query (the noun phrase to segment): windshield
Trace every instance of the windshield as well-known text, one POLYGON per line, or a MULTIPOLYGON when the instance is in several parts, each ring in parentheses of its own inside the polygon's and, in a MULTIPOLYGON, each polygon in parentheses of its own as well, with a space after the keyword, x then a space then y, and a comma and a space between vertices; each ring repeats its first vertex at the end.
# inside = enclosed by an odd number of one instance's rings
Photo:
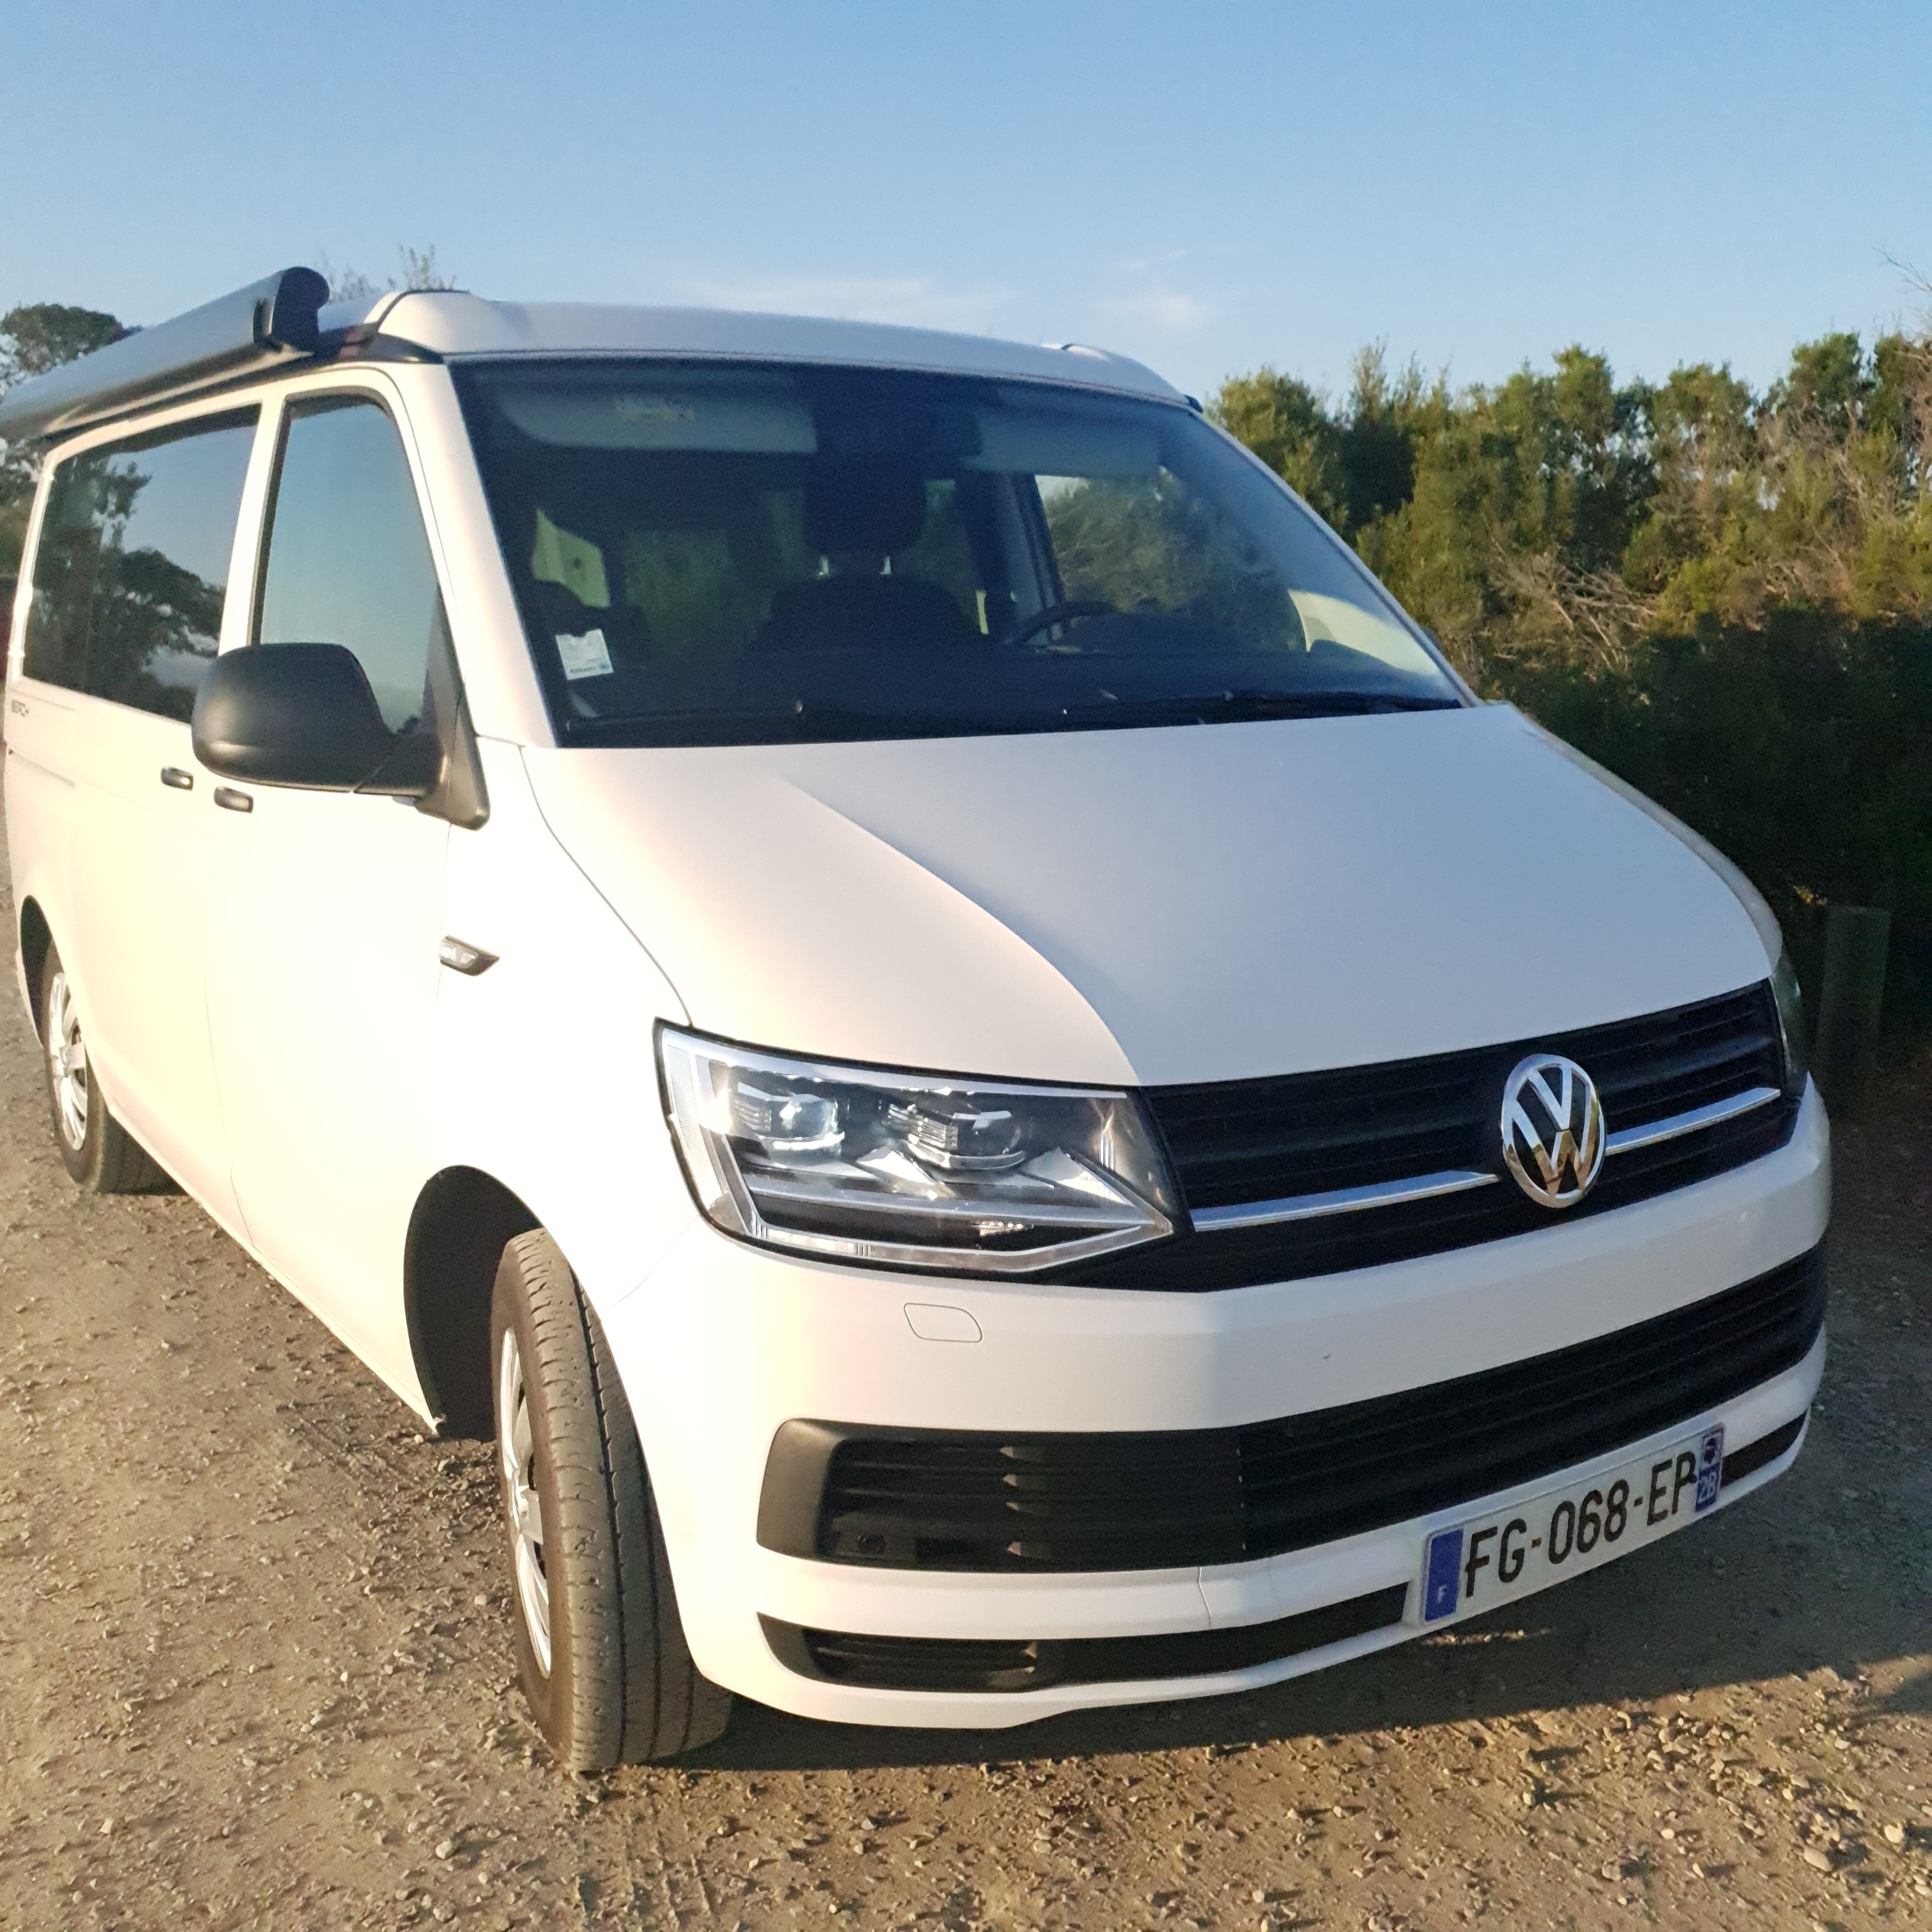
POLYGON ((1411 624, 1346 548, 1266 472, 1186 407, 1013 383, 840 370, 536 362, 469 366, 456 372, 488 495, 555 722, 566 740, 618 744, 713 744, 1054 731, 1454 706, 1463 700, 1411 624))

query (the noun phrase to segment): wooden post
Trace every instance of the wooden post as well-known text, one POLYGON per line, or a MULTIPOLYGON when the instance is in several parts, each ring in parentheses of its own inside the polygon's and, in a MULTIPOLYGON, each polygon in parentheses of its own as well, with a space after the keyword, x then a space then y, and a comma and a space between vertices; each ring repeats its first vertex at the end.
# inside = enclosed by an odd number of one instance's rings
POLYGON ((1854 1108, 1876 1054, 1892 915, 1886 909, 1834 904, 1827 908, 1826 950, 1812 1054, 1813 1073, 1829 1107, 1846 1112, 1854 1108))

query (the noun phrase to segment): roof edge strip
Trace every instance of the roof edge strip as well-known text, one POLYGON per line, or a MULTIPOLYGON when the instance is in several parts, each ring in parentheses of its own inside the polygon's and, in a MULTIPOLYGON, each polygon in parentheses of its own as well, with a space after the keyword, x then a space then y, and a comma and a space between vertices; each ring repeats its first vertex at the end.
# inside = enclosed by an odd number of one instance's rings
POLYGON ((844 319, 792 316, 761 310, 591 304, 496 302, 458 291, 407 293, 383 319, 383 332, 419 344, 445 360, 675 360, 868 368, 1043 382, 1181 404, 1181 394, 1152 370, 1126 357, 1082 346, 1017 343, 989 337, 844 319))
POLYGON ((325 278, 313 269, 294 266, 16 386, 0 398, 0 439, 13 442, 59 435, 129 409, 223 382, 257 369, 312 356, 320 344, 319 316, 329 293, 325 278))

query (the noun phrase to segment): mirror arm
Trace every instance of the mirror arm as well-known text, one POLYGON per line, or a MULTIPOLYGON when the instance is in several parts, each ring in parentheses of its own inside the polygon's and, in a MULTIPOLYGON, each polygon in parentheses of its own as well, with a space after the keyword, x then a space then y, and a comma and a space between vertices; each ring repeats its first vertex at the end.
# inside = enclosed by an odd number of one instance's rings
POLYGON ((443 747, 440 771, 436 784, 417 802, 416 809, 466 830, 481 829, 490 817, 488 794, 481 759, 465 697, 459 688, 448 740, 443 747))
POLYGON ((476 830, 488 821, 489 807, 481 759, 446 614, 439 602, 426 678, 424 724, 434 731, 440 752, 435 782, 416 800, 416 809, 463 829, 476 830))

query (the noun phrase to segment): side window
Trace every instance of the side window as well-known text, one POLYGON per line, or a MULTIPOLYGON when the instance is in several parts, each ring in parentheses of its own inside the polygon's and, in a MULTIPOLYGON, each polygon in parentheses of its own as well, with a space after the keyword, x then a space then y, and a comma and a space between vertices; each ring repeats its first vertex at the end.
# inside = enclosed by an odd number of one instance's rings
POLYGON ((440 594, 408 464, 396 428, 381 405, 365 398, 327 397, 291 405, 275 483, 256 637, 259 644, 330 643, 347 647, 362 663, 388 726, 400 733, 423 718, 432 646, 444 629, 440 594))
POLYGON ((91 450, 61 463, 56 470, 34 566, 22 668, 27 675, 184 722, 190 717, 200 679, 217 651, 236 524, 258 412, 250 408, 91 450))

